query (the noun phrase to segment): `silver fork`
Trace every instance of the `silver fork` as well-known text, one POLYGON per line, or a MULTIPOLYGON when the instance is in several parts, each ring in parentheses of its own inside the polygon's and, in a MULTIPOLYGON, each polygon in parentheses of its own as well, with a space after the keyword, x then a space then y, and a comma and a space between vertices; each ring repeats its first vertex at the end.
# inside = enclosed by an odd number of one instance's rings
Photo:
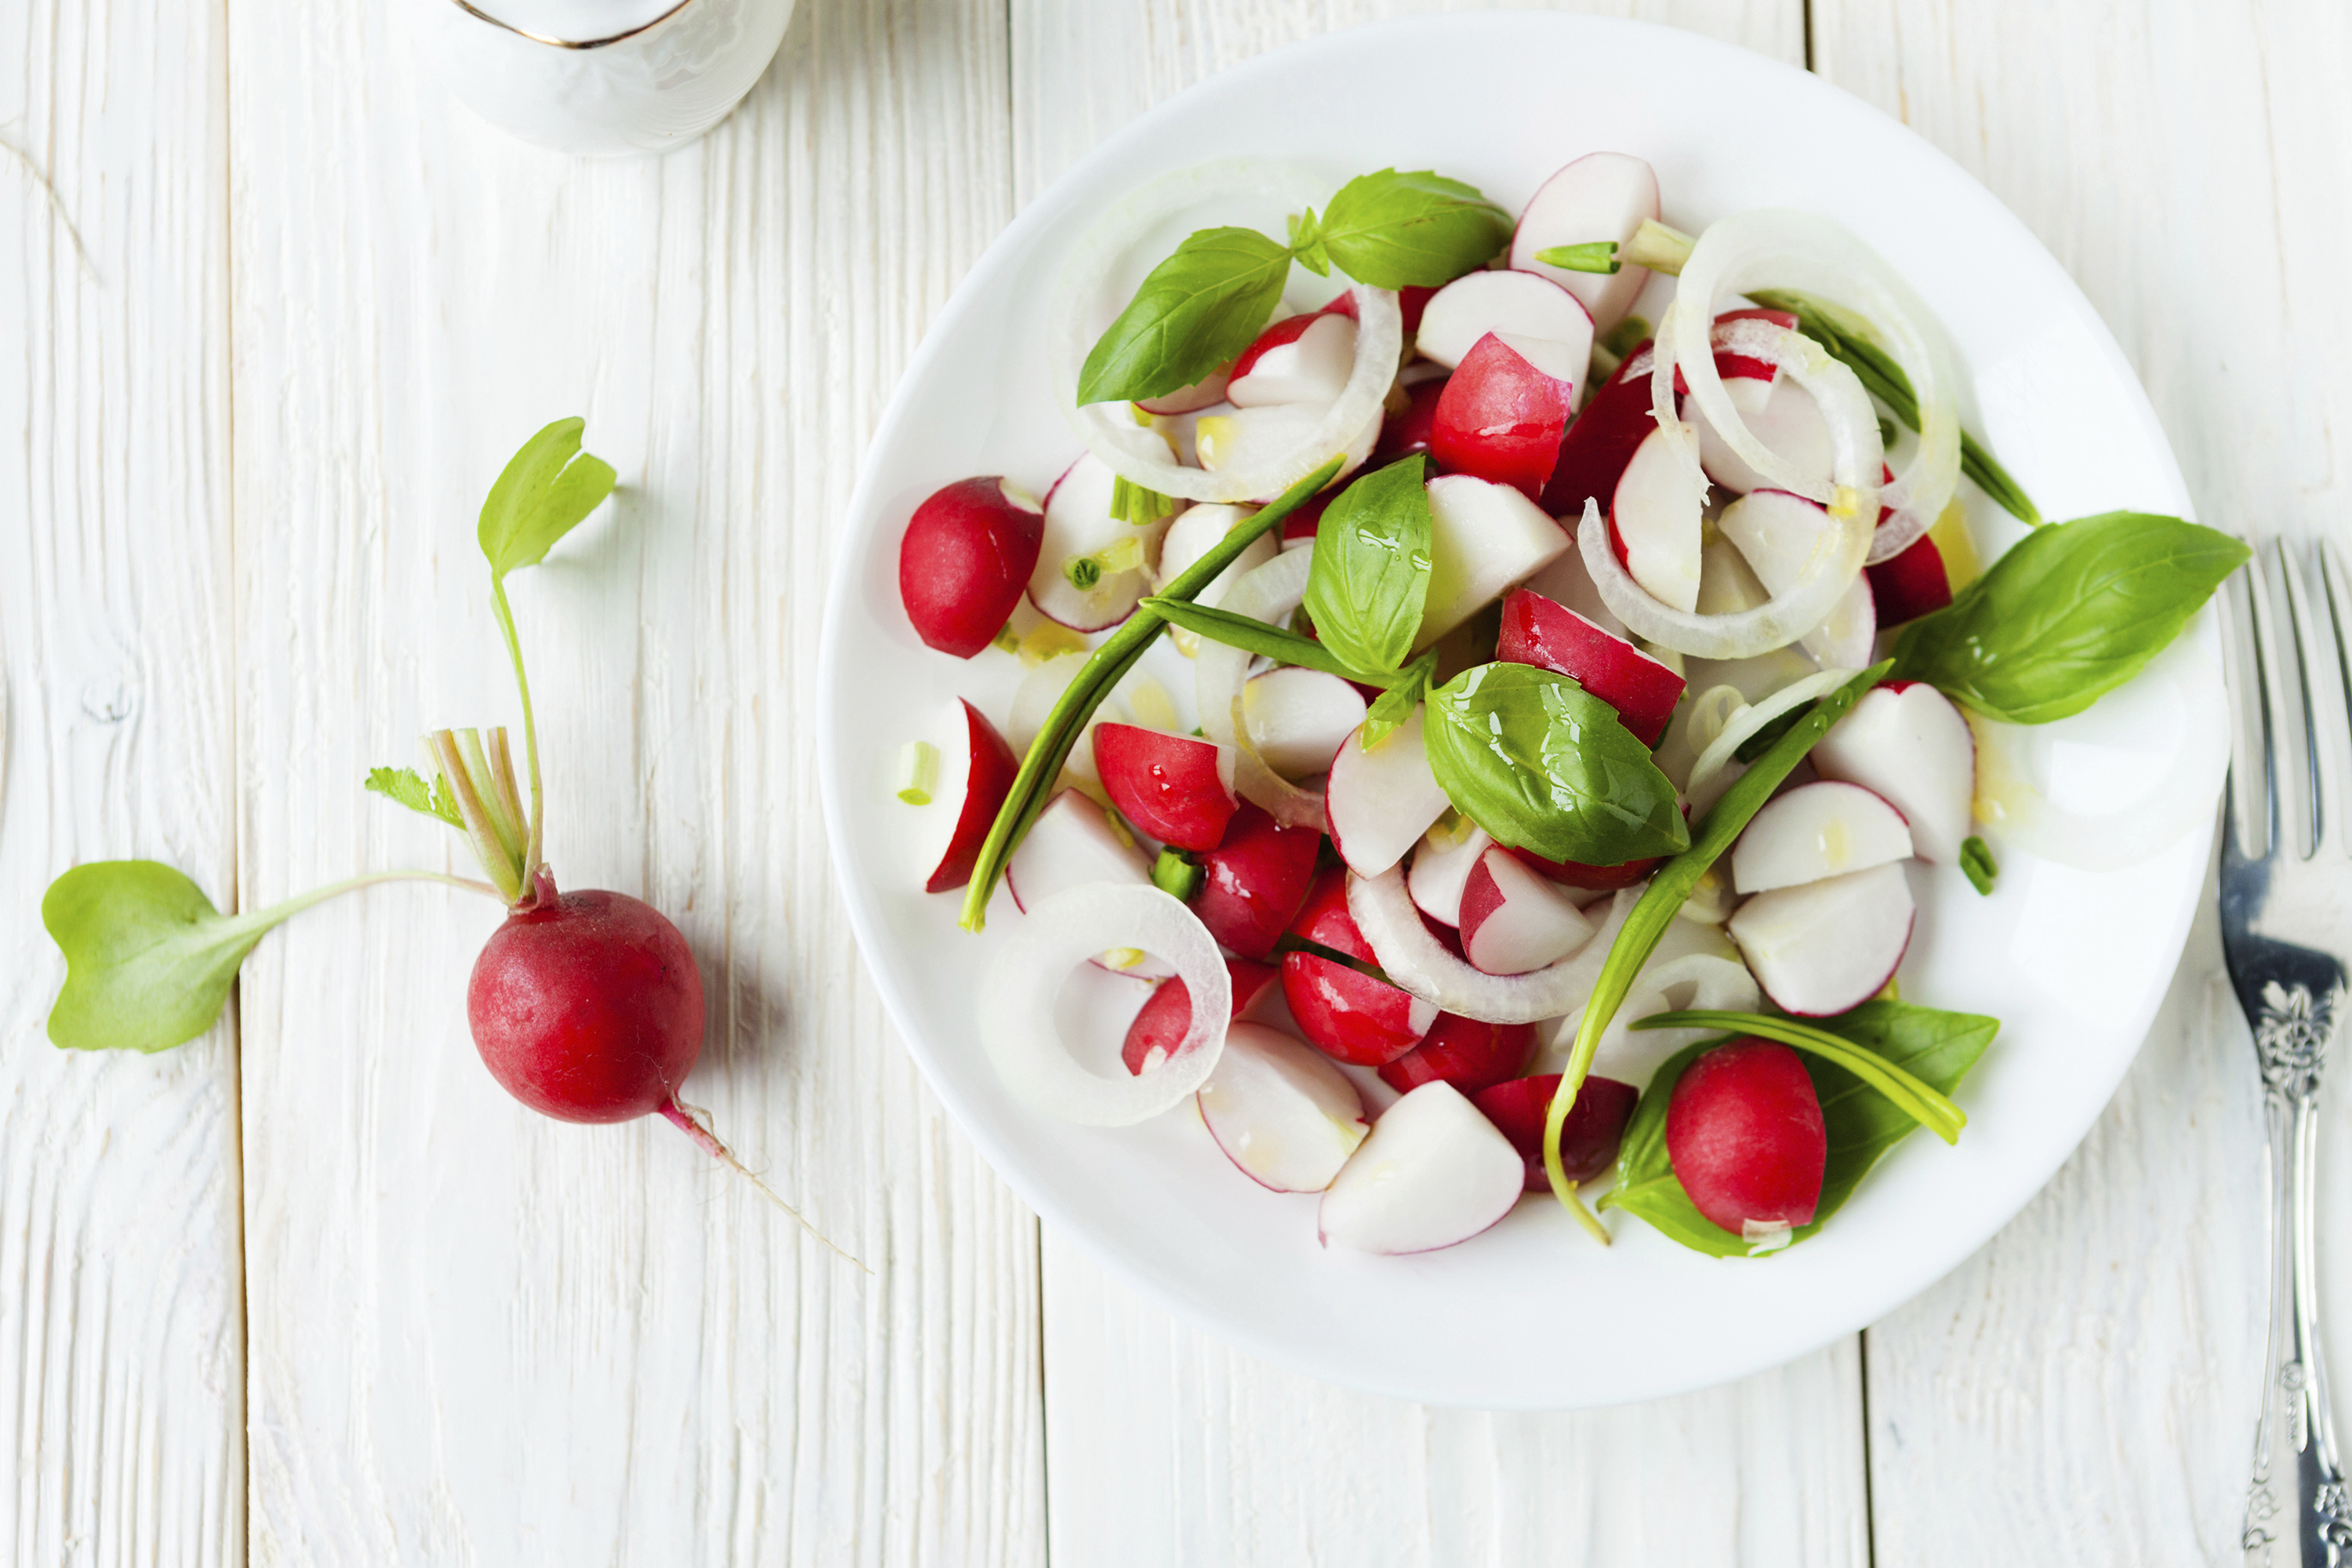
POLYGON ((2352 601, 2342 563, 2325 542, 2310 552, 2311 587, 2283 543, 2256 553, 2244 573, 2242 633, 2232 626, 2233 752, 2220 874, 2220 914, 2227 969, 2253 1037, 2265 1091, 2271 1300, 2263 1398, 2242 1542, 2248 1561, 2282 1568, 2336 1568, 2352 1563, 2352 1513, 2332 1424, 2319 1336, 2314 1212, 2317 1095, 2326 1051, 2338 1031, 2347 989, 2346 952, 2352 952, 2352 867, 2342 824, 2352 819, 2352 715, 2347 714, 2352 671, 2345 634, 2352 601), (2256 707, 2247 713, 2248 672, 2256 707))

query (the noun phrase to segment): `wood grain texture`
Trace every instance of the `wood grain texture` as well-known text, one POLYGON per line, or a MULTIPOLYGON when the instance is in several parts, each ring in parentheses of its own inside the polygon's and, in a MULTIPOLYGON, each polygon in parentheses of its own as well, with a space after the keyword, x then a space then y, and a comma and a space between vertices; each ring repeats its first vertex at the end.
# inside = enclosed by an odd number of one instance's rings
POLYGON ((577 411, 624 480, 620 499, 511 587, 547 755, 550 858, 561 881, 641 894, 677 919, 701 960, 713 1022, 688 1092, 742 1154, 876 1274, 843 1266, 663 1125, 559 1126, 519 1109, 482 1071, 461 1013, 465 975, 498 910, 462 893, 394 888, 327 907, 262 947, 245 981, 254 1559, 258 1563, 1036 1564, 1044 1549, 1034 1227, 949 1126, 889 1033, 835 909, 809 747, 818 625, 835 528, 872 423, 929 315, 1010 213, 1002 10, 952 0, 807 5, 753 99, 708 140, 658 162, 581 163, 523 148, 467 117, 424 78, 393 13, 379 5, 232 0, 239 689, 244 887, 274 896, 367 867, 450 861, 452 836, 359 793, 368 765, 410 760, 427 724, 517 721, 472 520, 503 459, 540 423, 577 411))
POLYGON ((0 11, 0 139, 22 155, 0 162, 0 948, 11 960, 0 1000, 0 1560, 25 1565, 216 1564, 236 1561, 245 1534, 235 1043, 227 1025, 166 1056, 64 1053, 47 1042, 44 1022, 64 970, 37 913, 47 881, 75 862, 146 855, 180 864, 222 905, 235 898, 234 847, 221 18, 215 7, 116 8, 33 3, 0 11), (37 176, 45 174, 89 249, 85 267, 37 176))

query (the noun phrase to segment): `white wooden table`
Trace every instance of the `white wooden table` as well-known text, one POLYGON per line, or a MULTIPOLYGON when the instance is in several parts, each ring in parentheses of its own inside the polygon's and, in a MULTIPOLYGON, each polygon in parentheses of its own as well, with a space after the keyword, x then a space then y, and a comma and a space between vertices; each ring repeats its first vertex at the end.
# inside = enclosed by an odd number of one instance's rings
MULTIPOLYGON (((2077 1156, 2019 1221, 1942 1284, 1865 1334, 1740 1384, 1650 1405, 1560 1417, 1434 1412, 1349 1393, 1249 1361, 1139 1302, 1010 1197, 919 1083, 836 916, 809 745, 819 611, 838 519, 881 402, 957 279, 1020 206, 1107 131, 1203 75, 1282 42, 1406 7, 1362 0, 806 0, 767 79, 709 140, 658 162, 578 163, 515 145, 446 103, 378 0, 1 1, 0 192, 0 1560, 11 1563, 946 1564, 2192 1563, 2231 1555, 2259 1358, 2258 1113, 2242 1035, 2208 1023, 2209 917, 2137 1068, 2077 1156), (248 909, 363 868, 449 862, 450 836, 360 793, 369 765, 408 760, 427 724, 512 721, 471 523, 488 478, 530 429, 574 411, 623 475, 623 499, 514 591, 548 740, 551 857, 567 882, 639 891, 679 917, 712 986, 710 1040, 691 1087, 748 1156, 878 1271, 845 1271, 656 1123, 583 1131, 523 1112, 481 1070, 462 1023, 462 981, 495 911, 442 889, 398 886, 327 906, 263 942, 223 1026, 154 1058, 68 1056, 41 1034, 60 967, 37 918, 40 889, 76 859, 154 856, 248 909), (88 247, 85 265, 27 169, 46 174, 88 247)), ((2352 466, 2344 258, 2352 246, 2352 9, 2335 0, 1616 0, 1595 6, 1707 31, 1812 68, 1916 126, 2006 199, 2083 281, 2147 382, 2205 517, 2244 529, 2338 527, 2352 466)), ((2339 1365, 2352 1365, 2352 1246, 2332 1231, 2339 1365)), ((2326 1212, 2352 1215, 2352 1129, 2336 1114, 2326 1212)))

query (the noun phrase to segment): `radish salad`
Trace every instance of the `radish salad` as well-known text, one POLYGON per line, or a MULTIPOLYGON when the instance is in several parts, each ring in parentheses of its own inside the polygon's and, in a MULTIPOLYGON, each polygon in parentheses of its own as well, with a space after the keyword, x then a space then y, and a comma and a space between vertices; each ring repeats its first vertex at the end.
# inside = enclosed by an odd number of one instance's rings
POLYGON ((1784 209, 1738 212, 1691 234, 1665 224, 1655 173, 1638 156, 1592 151, 1561 166, 1513 214, 1458 180, 1386 169, 1338 184, 1275 163, 1216 163, 1164 176, 1106 213, 1066 262, 1046 353, 1076 455, 1059 475, 961 479, 914 508, 900 542, 898 582, 911 629, 942 655, 1023 667, 1009 710, 964 702, 892 756, 924 887, 961 897, 962 924, 1013 923, 974 1004, 978 1036, 1010 1089, 1041 1112, 1095 1125, 1132 1124, 1191 1104, 1234 1167, 1273 1192, 1316 1194, 1323 1244, 1397 1254, 1457 1244, 1548 1192, 1604 1243, 1613 1209, 1714 1256, 1768 1256, 1811 1236, 1914 1127, 1956 1142, 1967 1120, 1951 1095, 1996 1036, 1998 1020, 1898 994, 1919 877, 1960 877, 1990 894, 2000 847, 2101 868, 2154 852, 2210 806, 2210 771, 2191 746, 2150 796, 2108 820, 2063 814, 2032 791, 2023 737, 2138 677, 2246 554, 2238 541, 2178 519, 2122 511, 2051 523, 1959 420, 1960 374, 1933 314, 1885 261, 1832 222, 1784 209), (1982 568, 1966 513, 1981 500, 2028 530, 1982 568), (1083 972, 1119 993, 1115 1023, 1074 1024, 1066 983, 1083 972))

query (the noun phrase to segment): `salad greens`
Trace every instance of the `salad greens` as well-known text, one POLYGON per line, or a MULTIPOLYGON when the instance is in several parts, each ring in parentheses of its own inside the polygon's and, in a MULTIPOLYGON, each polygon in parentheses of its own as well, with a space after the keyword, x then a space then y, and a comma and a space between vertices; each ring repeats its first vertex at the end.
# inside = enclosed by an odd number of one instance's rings
POLYGON ((1387 674, 1396 671, 1419 638, 1432 564, 1433 521, 1424 478, 1425 459, 1417 454, 1356 480, 1328 506, 1318 525, 1304 603, 1322 642, 1351 668, 1387 674))
POLYGON ((1415 660, 1371 703, 1362 727, 1362 743, 1366 751, 1376 747, 1408 720, 1427 694, 1433 679, 1437 656, 1433 649, 1415 660))

